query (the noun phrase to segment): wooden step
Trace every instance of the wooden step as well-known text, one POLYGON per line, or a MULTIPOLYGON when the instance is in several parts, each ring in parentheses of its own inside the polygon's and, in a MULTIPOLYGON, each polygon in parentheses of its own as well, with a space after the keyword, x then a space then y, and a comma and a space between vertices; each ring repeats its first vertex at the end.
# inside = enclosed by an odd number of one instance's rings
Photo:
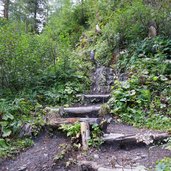
POLYGON ((51 118, 47 119, 46 124, 48 126, 54 127, 58 127, 62 124, 73 124, 79 122, 86 122, 90 124, 91 125, 96 124, 100 124, 101 120, 102 119, 96 118, 56 118, 50 119, 51 118))
POLYGON ((147 145, 151 144, 157 141, 163 140, 171 136, 167 133, 141 133, 140 135, 140 133, 132 135, 121 134, 117 133, 111 133, 109 134, 104 134, 104 136, 102 138, 103 141, 107 143, 121 142, 122 143, 143 143, 147 145))
POLYGON ((80 98, 82 102, 82 103, 87 104, 103 103, 107 102, 109 99, 111 95, 109 94, 84 94, 80 95, 76 95, 76 97, 80 98))
POLYGON ((80 97, 91 98, 96 98, 99 99, 97 98, 101 99, 110 98, 111 95, 109 94, 78 94, 80 95, 76 95, 76 97, 80 97))
POLYGON ((54 114, 59 117, 81 117, 79 118, 86 117, 97 117, 98 115, 98 113, 100 109, 100 105, 93 105, 95 106, 90 106, 76 107, 72 107, 66 108, 62 107, 58 108, 53 108, 47 107, 45 108, 45 112, 54 114))

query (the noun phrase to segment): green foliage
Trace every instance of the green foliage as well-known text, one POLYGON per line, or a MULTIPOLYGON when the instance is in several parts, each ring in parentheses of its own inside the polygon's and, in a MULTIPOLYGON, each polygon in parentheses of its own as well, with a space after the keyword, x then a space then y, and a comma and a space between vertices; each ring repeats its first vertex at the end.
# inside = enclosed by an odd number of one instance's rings
POLYGON ((98 124, 94 124, 92 127, 91 134, 91 138, 88 143, 90 145, 88 146, 95 147, 99 147, 103 142, 101 138, 102 134, 102 132, 98 124))
MULTIPOLYGON (((62 5, 60 9, 50 17, 48 25, 45 27, 43 32, 39 35, 28 33, 29 29, 29 25, 26 14, 32 12, 33 7, 27 11, 26 6, 22 5, 25 2, 17 1, 12 5, 16 5, 17 9, 22 9, 22 14, 17 13, 20 11, 13 11, 11 14, 15 22, 0 19, 0 81, 0 127, 1 125, 0 137, 7 138, 12 138, 18 135, 25 124, 29 124, 32 130, 32 135, 37 135, 43 124, 44 125, 42 108, 46 105, 50 105, 54 106, 62 104, 69 104, 75 101, 75 94, 82 92, 83 88, 86 89, 88 82, 87 75, 79 68, 82 68, 82 63, 81 59, 75 57, 73 50, 86 24, 86 13, 82 14, 83 6, 79 5, 73 8, 69 2, 70 1, 61 1, 62 5)), ((36 21, 28 21, 35 26, 36 21)), ((4 141, 6 144, 6 139, 4 141)))
MULTIPOLYGON (((33 129, 35 135, 44 123, 42 119, 43 115, 41 108, 47 105, 56 106, 75 103, 75 95, 84 91, 89 87, 89 76, 92 66, 89 60, 89 54, 90 50, 96 50, 95 56, 99 63, 103 65, 113 65, 120 74, 127 71, 129 79, 125 83, 117 82, 115 87, 113 87, 113 96, 109 104, 111 105, 113 113, 126 122, 140 126, 145 126, 153 128, 157 128, 168 129, 170 124, 170 104, 171 100, 170 95, 170 73, 171 64, 166 61, 170 59, 171 49, 171 41, 168 39, 171 35, 170 29, 171 25, 170 8, 170 4, 169 0, 162 1, 148 2, 137 0, 130 1, 126 0, 119 1, 107 0, 102 0, 94 3, 94 0, 84 0, 74 5, 68 0, 62 0, 58 1, 56 11, 49 16, 47 24, 43 29, 43 32, 39 34, 32 34, 28 32, 32 30, 37 31, 36 16, 31 15, 36 8, 36 13, 44 12, 38 9, 40 4, 46 2, 41 0, 37 7, 36 4, 30 1, 25 2, 18 0, 12 4, 13 9, 10 13, 11 20, 0 19, 0 100, 0 124, 1 128, 0 135, 0 145, 5 149, 8 144, 7 138, 12 138, 18 134, 23 125, 29 123, 33 129), (154 39, 147 39, 148 31, 148 24, 152 21, 156 21, 158 34, 166 38, 158 37, 154 39), (113 54, 123 48, 129 48, 127 53, 120 56, 118 63, 115 66, 111 61, 113 54), (102 32, 98 34, 95 30, 97 23, 102 32)), ((68 132, 68 136, 76 136, 79 131, 79 123, 74 126, 63 126, 62 129, 68 132)), ((98 127, 94 125, 91 143, 92 145, 100 144, 98 138, 100 133, 98 127)))
POLYGON ((171 122, 170 115, 171 117, 170 108, 171 110, 170 102, 171 98, 170 97, 171 92, 170 89, 170 75, 170 64, 166 62, 170 52, 170 40, 166 40, 161 38, 154 39, 148 39, 143 41, 136 46, 137 51, 131 47, 129 53, 121 56, 116 66, 120 72, 126 72, 129 76, 128 80, 123 82, 115 81, 115 85, 112 92, 113 96, 110 100, 109 103, 112 108, 113 114, 120 117, 123 121, 134 125, 141 126, 145 126, 150 128, 159 129, 167 129, 169 130, 171 122))
POLYGON ((144 1, 140 0, 126 1, 128 0, 118 1, 99 1, 95 4, 92 0, 89 0, 84 2, 88 9, 89 19, 88 21, 90 25, 89 30, 83 33, 89 38, 86 39, 91 40, 84 43, 84 47, 80 42, 80 46, 76 49, 81 53, 82 51, 86 52, 84 57, 87 58, 87 54, 90 50, 95 49, 96 51, 96 57, 99 63, 103 65, 111 65, 112 54, 116 51, 116 52, 121 49, 127 48, 131 43, 135 43, 144 39, 148 37, 148 33, 149 23, 153 21, 156 22, 158 34, 162 36, 169 37, 171 36, 170 29, 171 25, 170 24, 171 17, 170 16, 170 12, 169 8, 171 4, 170 4, 169 0, 158 2, 157 0, 156 5, 151 5, 148 3, 144 3, 144 1), (97 23, 101 29, 101 34, 97 34, 94 30, 97 23))
MULTIPOLYGON (((170 150, 171 152, 171 138, 169 138, 165 141, 167 141, 167 143, 168 144, 164 145, 165 149, 170 150)), ((169 131, 170 131, 170 130, 169 129, 169 131)))
MULTIPOLYGON (((80 123, 77 123, 73 124, 63 124, 58 128, 61 130, 66 133, 67 133, 67 136, 72 138, 72 139, 80 139, 81 131, 80 123)), ((97 147, 103 143, 100 137, 101 137, 102 133, 101 129, 100 128, 97 124, 94 124, 91 128, 91 137, 89 141, 89 146, 96 147, 97 147)), ((76 146, 79 147, 80 143, 80 141, 78 140, 77 145, 76 143, 72 144, 76 147, 76 146)))
POLYGON ((0 158, 3 157, 12 156, 10 155, 15 154, 24 149, 29 147, 33 145, 33 141, 29 138, 25 138, 23 139, 12 139, 14 140, 6 139, 0 139, 0 158))
POLYGON ((26 34, 21 31, 18 32, 17 29, 19 29, 17 25, 13 24, 8 24, 2 27, 1 26, 0 42, 1 50, 0 54, 1 58, 0 57, 1 63, 1 74, 0 76, 2 81, 0 85, 4 88, 9 88, 13 90, 20 90, 24 87, 27 88, 31 86, 32 85, 37 85, 38 80, 39 81, 37 77, 41 77, 42 72, 48 67, 52 65, 52 61, 54 61, 54 57, 51 52, 52 47, 51 46, 51 45, 47 43, 48 39, 47 37, 37 36, 26 34))
MULTIPOLYGON (((22 98, 23 99, 18 99, 16 98, 15 100, 11 102, 3 99, 0 102, 1 119, 0 123, 1 127, 1 131, 0 133, 2 137, 11 137, 18 134, 22 126, 26 123, 32 123, 33 127, 40 127, 44 124, 42 112, 42 106, 36 102, 26 99, 22 98)), ((36 130, 35 128, 35 132, 36 134, 36 130)))
POLYGON ((80 135, 80 131, 81 127, 80 128, 80 123, 77 123, 73 124, 63 124, 58 128, 61 130, 65 132, 66 132, 68 137, 77 137, 77 139, 80 135))
POLYGON ((99 115, 99 116, 104 117, 106 116, 104 115, 110 114, 110 107, 106 104, 102 104, 100 108, 99 115))
POLYGON ((170 171, 171 165, 171 158, 165 158, 163 159, 157 163, 156 168, 155 166, 155 171, 170 171))

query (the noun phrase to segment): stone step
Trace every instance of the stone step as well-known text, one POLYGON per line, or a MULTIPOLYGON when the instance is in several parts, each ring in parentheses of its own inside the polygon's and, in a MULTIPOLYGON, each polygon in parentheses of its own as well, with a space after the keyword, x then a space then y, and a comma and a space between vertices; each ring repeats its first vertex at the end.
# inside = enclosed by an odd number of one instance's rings
POLYGON ((104 134, 102 138, 102 139, 104 142, 105 143, 114 143, 118 142, 123 144, 124 143, 143 143, 147 145, 154 143, 154 142, 163 140, 171 136, 167 133, 141 133, 129 135, 125 134, 115 133, 111 133, 109 134, 104 134))
POLYGON ((63 108, 65 107, 55 108, 47 107, 45 108, 45 112, 50 113, 48 114, 53 114, 59 117, 81 117, 79 118, 88 117, 97 117, 98 115, 98 113, 100 109, 100 105, 94 105, 90 106, 86 106, 78 107, 73 107, 63 108))
POLYGON ((80 95, 80 94, 76 96, 76 97, 80 98, 82 102, 87 104, 98 103, 104 103, 108 101, 111 95, 109 94, 84 94, 80 95))

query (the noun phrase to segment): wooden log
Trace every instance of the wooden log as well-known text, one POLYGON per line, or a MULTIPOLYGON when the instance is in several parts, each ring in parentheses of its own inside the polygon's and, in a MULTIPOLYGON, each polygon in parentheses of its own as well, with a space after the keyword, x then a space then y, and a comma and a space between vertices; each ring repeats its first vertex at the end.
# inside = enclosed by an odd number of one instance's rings
POLYGON ((63 108, 65 107, 56 108, 46 107, 44 111, 48 113, 49 114, 53 114, 59 117, 78 117, 89 116, 90 117, 94 116, 98 116, 98 113, 100 109, 100 105, 93 105, 91 106, 75 107, 63 108))
POLYGON ((71 117, 75 117, 90 116, 88 117, 93 116, 98 116, 98 111, 100 110, 100 106, 98 105, 96 105, 94 106, 77 107, 63 108, 58 109, 60 110, 60 115, 62 116, 71 117))
POLYGON ((64 112, 69 113, 82 114, 83 113, 98 112, 100 110, 100 106, 88 106, 86 107, 78 107, 68 108, 64 108, 64 112))
POLYGON ((46 111, 47 115, 54 115, 58 117, 60 117, 60 113, 59 108, 46 107, 44 110, 45 113, 46 111))
POLYGON ((132 135, 116 134, 112 133, 114 134, 104 134, 104 137, 103 135, 102 139, 104 142, 108 142, 110 143, 115 142, 130 143, 130 142, 135 143, 144 143, 148 145, 156 141, 159 141, 165 139, 169 137, 169 134, 167 133, 154 133, 156 134, 149 133, 144 133, 132 135))
POLYGON ((86 98, 108 98, 112 95, 108 94, 94 94, 90 95, 92 94, 86 94, 88 95, 82 94, 84 95, 76 95, 76 97, 82 97, 82 96, 86 98))
POLYGON ((58 127, 62 124, 72 124, 78 122, 86 122, 90 124, 91 125, 95 124, 99 124, 101 123, 101 119, 97 118, 52 118, 54 119, 49 119, 46 124, 46 125, 54 127, 58 127))
POLYGON ((80 98, 82 102, 86 103, 87 104, 92 104, 92 102, 95 103, 104 103, 108 101, 110 97, 110 94, 84 94, 80 95, 75 96, 79 98, 80 98))
POLYGON ((90 128, 88 122, 81 122, 81 130, 82 144, 83 150, 88 150, 88 142, 90 138, 90 128))

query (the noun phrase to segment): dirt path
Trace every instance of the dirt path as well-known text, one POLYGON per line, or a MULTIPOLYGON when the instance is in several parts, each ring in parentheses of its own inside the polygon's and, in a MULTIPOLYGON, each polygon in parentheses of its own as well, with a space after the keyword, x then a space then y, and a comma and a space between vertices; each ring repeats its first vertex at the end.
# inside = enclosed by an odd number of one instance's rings
MULTIPOLYGON (((90 161, 95 162, 99 165, 103 167, 115 169, 116 165, 122 166, 124 168, 128 166, 132 168, 138 166, 142 165, 148 168, 153 171, 157 160, 159 160, 165 157, 171 157, 171 151, 164 149, 162 145, 158 145, 154 144, 149 146, 143 144, 131 143, 126 143, 120 142, 121 143, 116 142, 109 144, 104 144, 98 148, 91 148, 86 152, 81 150, 76 152, 72 149, 68 157, 72 158, 72 160, 77 162, 84 161, 90 161)), ((58 132, 55 132, 53 137, 51 137, 46 133, 40 136, 35 142, 34 146, 18 155, 15 159, 8 159, 0 163, 0 171, 95 171, 92 169, 85 169, 79 170, 76 165, 71 167, 65 168, 65 163, 67 159, 60 162, 58 165, 54 163, 54 159, 55 155, 60 154, 62 150, 60 146, 65 143, 70 144, 69 140, 58 132)), ((99 105, 104 102, 105 98, 99 99, 99 95, 92 94, 94 95, 84 95, 87 99, 82 103, 83 107, 77 108, 60 108, 64 110, 77 115, 74 117, 83 117, 83 113, 86 118, 88 113, 93 114, 88 109, 87 104, 91 105, 95 103, 99 105), (96 98, 92 100, 96 95, 96 98)), ((123 124, 119 124, 114 122, 108 125, 107 132, 109 133, 124 134, 124 136, 145 133, 157 133, 154 131, 143 129, 139 129, 129 126, 123 124)), ((101 80, 102 71, 105 70, 107 82, 111 80, 108 77, 112 71, 103 67, 100 71, 100 74, 96 74, 94 77, 98 76, 96 82, 100 82, 97 80, 101 80)), ((94 87, 94 91, 99 90, 103 93, 106 85, 102 85, 104 86, 98 88, 94 87)), ((59 113, 52 112, 53 116, 49 118, 53 121, 55 117, 59 118, 59 113)), ((98 117, 99 111, 95 110, 96 117, 98 117)), ((59 112, 59 108, 55 110, 59 112)), ((100 110, 100 107, 97 109, 100 110)))
MULTIPOLYGON (((52 171, 54 166, 53 160, 54 156, 60 152, 60 144, 66 143, 70 141, 67 141, 66 137, 62 136, 62 135, 58 133, 52 137, 51 138, 48 134, 44 134, 39 137, 36 141, 33 147, 24 152, 23 152, 14 159, 10 160, 7 160, 1 163, 0 164, 0 171, 52 171)), ((63 170, 62 166, 61 168, 57 168, 57 166, 55 170, 59 170, 61 171, 63 170)))
MULTIPOLYGON (((148 147, 142 144, 127 144, 123 146, 119 144, 103 144, 100 148, 92 149, 85 153, 86 152, 81 151, 74 155, 75 160, 79 161, 82 160, 92 161, 96 162, 104 167, 112 168, 116 165, 127 166, 133 166, 142 165, 153 170, 155 166, 156 161, 165 157, 171 157, 171 151, 163 149, 163 147, 158 145, 148 147)), ((63 164, 58 165, 54 164, 53 159, 55 155, 60 153, 61 151, 60 145, 65 143, 69 143, 69 140, 64 136, 59 133, 54 133, 56 134, 52 137, 47 134, 43 134, 36 140, 35 145, 26 151, 22 153, 12 160, 6 160, 0 164, 0 171, 77 171, 77 167, 65 168, 63 164)), ((109 125, 108 130, 110 132, 120 132, 132 134, 133 133, 139 133, 143 131, 149 131, 147 130, 134 128, 134 127, 121 124, 114 124, 109 125)))
MULTIPOLYGON (((154 171, 155 166, 157 161, 165 157, 171 157, 171 151, 167 150, 163 148, 163 145, 158 145, 154 144, 154 145, 147 146, 144 144, 130 144, 132 143, 121 145, 123 144, 117 143, 119 144, 115 143, 110 144, 107 144, 103 145, 98 149, 93 149, 89 150, 86 154, 79 154, 78 159, 80 160, 84 160, 96 162, 98 164, 104 167, 110 168, 114 168, 116 164, 124 167, 126 166, 130 166, 132 167, 140 165, 144 166, 152 171, 154 171)), ((159 131, 155 131, 144 129, 138 129, 128 125, 120 124, 113 123, 108 126, 108 132, 117 133, 131 134, 135 134, 143 132, 149 132, 154 133, 159 131)))

